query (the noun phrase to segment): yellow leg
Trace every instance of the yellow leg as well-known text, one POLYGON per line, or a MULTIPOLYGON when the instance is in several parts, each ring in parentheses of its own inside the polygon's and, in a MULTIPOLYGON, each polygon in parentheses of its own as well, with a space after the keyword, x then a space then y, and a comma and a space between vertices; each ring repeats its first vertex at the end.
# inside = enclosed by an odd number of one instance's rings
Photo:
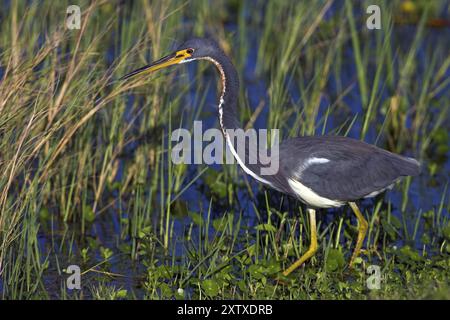
POLYGON ((358 230, 358 236, 355 248, 350 261, 349 265, 351 268, 354 262, 355 258, 359 256, 363 242, 367 232, 368 227, 368 223, 362 214, 357 206, 355 202, 349 202, 349 204, 356 216, 358 220, 359 225, 358 230))
POLYGON ((296 269, 300 266, 307 260, 313 256, 317 250, 318 245, 317 244, 316 218, 314 209, 308 209, 310 223, 311 241, 309 249, 299 259, 283 272, 283 276, 287 276, 296 269))

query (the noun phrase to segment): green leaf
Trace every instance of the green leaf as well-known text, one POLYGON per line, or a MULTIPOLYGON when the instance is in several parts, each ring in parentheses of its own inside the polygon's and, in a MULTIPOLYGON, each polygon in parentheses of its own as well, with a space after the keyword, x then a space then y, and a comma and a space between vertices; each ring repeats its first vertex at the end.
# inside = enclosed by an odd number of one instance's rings
POLYGON ((447 224, 442 230, 443 237, 448 241, 450 241, 450 220, 447 224))
POLYGON ((85 262, 86 263, 89 259, 88 250, 89 252, 89 247, 85 248, 82 248, 81 250, 81 254, 80 252, 83 262, 85 262))
POLYGON ((226 183, 225 183, 221 181, 217 181, 214 185, 214 189, 213 190, 216 195, 220 198, 225 198, 227 194, 227 187, 226 183))
POLYGON ((237 284, 239 288, 242 292, 246 292, 248 291, 248 287, 247 283, 243 280, 239 280, 237 284))
POLYGON ((85 205, 84 207, 83 205, 83 209, 84 217, 85 221, 89 222, 93 222, 95 219, 95 214, 91 206, 87 205, 85 205))
POLYGON ((112 250, 108 248, 102 247, 100 247, 100 251, 101 255, 102 256, 104 260, 108 260, 113 254, 112 250))
POLYGON ((146 227, 140 229, 138 233, 138 238, 142 239, 143 238, 148 235, 151 234, 151 228, 150 226, 146 226, 146 227))
POLYGON ((219 292, 220 291, 220 287, 219 286, 215 280, 210 280, 210 279, 208 280, 204 280, 201 285, 202 289, 204 290, 205 294, 211 297, 212 297, 216 296, 219 292))
POLYGON ((343 269, 345 265, 345 260, 342 252, 337 249, 330 249, 327 258, 326 265, 326 269, 328 272, 332 272, 343 269))
POLYGON ((257 279, 262 279, 264 276, 264 267, 258 264, 252 264, 248 269, 249 274, 254 278, 257 279))
POLYGON ((407 245, 398 250, 397 254, 400 260, 401 260, 406 263, 411 264, 415 264, 415 263, 423 260, 423 259, 416 250, 407 245))
POLYGON ((261 231, 276 232, 276 228, 272 225, 267 223, 265 224, 260 224, 255 227, 256 230, 261 231))
POLYGON ((266 271, 265 269, 266 274, 271 275, 278 273, 281 269, 280 263, 275 260, 276 259, 271 259, 269 263, 266 266, 266 271))
POLYGON ((212 223, 213 227, 216 231, 222 232, 226 229, 228 220, 226 217, 222 217, 220 218, 214 219, 212 223))
POLYGON ((254 244, 249 246, 248 245, 247 250, 248 254, 250 257, 255 255, 256 253, 256 245, 254 244))
POLYGON ((48 220, 49 220, 50 216, 49 210, 46 208, 41 208, 39 212, 40 218, 45 221, 48 220))
POLYGON ((200 225, 198 226, 202 226, 203 224, 203 219, 201 215, 197 213, 193 212, 190 212, 189 215, 195 224, 200 225))
POLYGON ((424 244, 430 244, 431 242, 431 240, 428 234, 424 233, 423 233, 421 237, 421 242, 424 244))
POLYGON ((397 229, 401 228, 402 226, 402 224, 398 218, 394 216, 391 216, 391 220, 390 222, 392 225, 393 226, 397 229))
POLYGON ((167 298, 172 296, 172 290, 169 285, 163 282, 159 284, 160 290, 161 290, 161 294, 163 298, 167 298))
POLYGON ((125 289, 123 289, 116 292, 116 298, 126 298, 127 294, 127 290, 125 289))

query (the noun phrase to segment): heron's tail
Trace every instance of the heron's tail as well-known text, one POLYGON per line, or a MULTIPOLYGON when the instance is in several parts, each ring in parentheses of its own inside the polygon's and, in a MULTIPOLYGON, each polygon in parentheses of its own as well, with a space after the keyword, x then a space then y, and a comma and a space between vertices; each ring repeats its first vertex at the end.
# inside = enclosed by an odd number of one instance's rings
POLYGON ((402 161, 398 169, 401 174, 401 175, 408 176, 416 176, 420 174, 421 170, 421 166, 419 162, 416 159, 408 157, 402 157, 402 161))

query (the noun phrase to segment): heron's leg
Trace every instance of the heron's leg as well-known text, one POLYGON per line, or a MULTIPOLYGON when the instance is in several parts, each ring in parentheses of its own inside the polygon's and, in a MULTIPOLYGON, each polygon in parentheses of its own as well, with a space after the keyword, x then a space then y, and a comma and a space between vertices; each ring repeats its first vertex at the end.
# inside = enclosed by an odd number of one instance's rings
POLYGON ((285 276, 287 276, 296 269, 300 266, 307 260, 313 256, 317 250, 318 245, 317 244, 316 218, 315 211, 314 209, 308 209, 310 223, 311 241, 309 249, 294 263, 282 273, 285 276))
POLYGON ((350 268, 353 265, 355 258, 359 256, 363 242, 367 232, 368 227, 368 223, 367 221, 362 214, 357 206, 355 202, 349 202, 349 204, 356 216, 359 224, 358 231, 358 235, 356 245, 349 264, 350 268))

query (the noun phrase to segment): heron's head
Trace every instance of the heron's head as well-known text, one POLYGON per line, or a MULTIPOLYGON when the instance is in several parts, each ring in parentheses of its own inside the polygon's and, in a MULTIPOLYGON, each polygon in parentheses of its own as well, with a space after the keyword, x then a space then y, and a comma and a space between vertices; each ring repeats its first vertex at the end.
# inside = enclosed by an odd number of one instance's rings
POLYGON ((212 57, 219 52, 221 52, 220 48, 214 40, 203 38, 193 38, 185 42, 175 51, 150 64, 135 70, 122 77, 121 79, 127 79, 131 77, 145 72, 148 73, 173 65, 189 62, 199 59, 210 57, 212 57))

